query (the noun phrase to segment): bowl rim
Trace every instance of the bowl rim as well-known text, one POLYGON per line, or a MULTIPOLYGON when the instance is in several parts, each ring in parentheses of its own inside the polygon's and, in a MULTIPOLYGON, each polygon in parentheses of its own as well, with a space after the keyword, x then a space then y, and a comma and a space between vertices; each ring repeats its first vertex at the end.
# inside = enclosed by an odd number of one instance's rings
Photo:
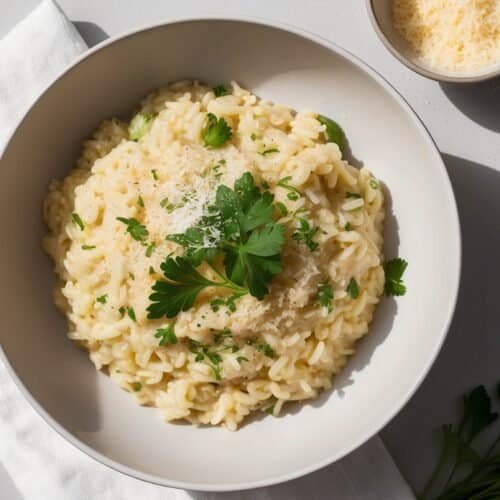
POLYGON ((365 3, 371 25, 380 40, 388 51, 400 62, 408 68, 421 75, 427 78, 438 82, 464 84, 472 84, 490 80, 500 76, 500 63, 490 71, 486 73, 473 75, 462 76, 443 73, 426 68, 415 63, 401 53, 388 38, 380 25, 373 5, 375 0, 365 0, 365 3))
POLYGON ((385 415, 375 422, 365 434, 361 435, 348 446, 327 458, 290 472, 274 477, 240 483, 221 484, 217 483, 196 483, 174 480, 153 474, 142 472, 112 459, 83 442, 79 437, 69 431, 53 417, 32 395, 12 366, 3 348, 0 343, 0 358, 4 363, 8 373, 27 402, 49 426, 68 442, 91 458, 115 471, 145 482, 162 486, 195 491, 220 492, 239 491, 275 485, 299 478, 323 468, 341 459, 364 444, 386 426, 402 409, 420 386, 437 358, 449 330, 457 303, 462 263, 462 249, 460 223, 457 206, 450 179, 438 148, 432 136, 416 112, 395 87, 371 66, 349 51, 321 36, 288 23, 256 16, 214 15, 196 15, 194 16, 180 16, 158 22, 144 24, 136 28, 124 31, 103 41, 84 52, 47 84, 24 113, 0 152, 0 162, 12 139, 42 96, 61 78, 101 49, 144 32, 172 25, 202 22, 228 22, 252 24, 290 33, 319 45, 343 57, 381 85, 406 112, 430 148, 434 151, 444 183, 449 204, 452 209, 452 229, 456 251, 455 260, 455 268, 449 288, 450 292, 450 300, 444 316, 446 319, 437 341, 426 363, 421 367, 419 375, 403 397, 392 403, 385 415))

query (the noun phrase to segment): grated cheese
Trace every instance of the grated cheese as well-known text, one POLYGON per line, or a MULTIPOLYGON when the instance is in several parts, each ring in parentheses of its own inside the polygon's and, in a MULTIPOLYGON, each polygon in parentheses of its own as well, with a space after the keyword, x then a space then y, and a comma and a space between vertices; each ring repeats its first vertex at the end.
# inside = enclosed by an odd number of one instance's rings
POLYGON ((459 73, 472 73, 500 62, 500 0, 393 0, 392 5, 393 22, 396 29, 423 63, 429 67, 459 73))

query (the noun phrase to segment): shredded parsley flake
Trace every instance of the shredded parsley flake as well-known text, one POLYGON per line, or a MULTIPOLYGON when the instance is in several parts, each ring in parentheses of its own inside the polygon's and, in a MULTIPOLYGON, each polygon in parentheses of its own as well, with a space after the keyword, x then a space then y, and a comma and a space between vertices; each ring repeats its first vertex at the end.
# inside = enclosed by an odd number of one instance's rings
POLYGON ((130 234, 132 238, 138 241, 143 241, 149 234, 147 228, 134 218, 117 217, 116 219, 126 225, 127 227, 126 231, 130 234))
POLYGON ((215 95, 215 97, 219 97, 224 96, 229 94, 229 92, 225 86, 223 85, 218 85, 213 88, 213 91, 215 95))
POLYGON ((331 303, 334 297, 333 289, 330 283, 326 282, 321 283, 318 288, 317 299, 319 303, 322 307, 326 308, 329 314, 333 309, 333 307, 331 303))
POLYGON ((359 286, 355 278, 351 278, 346 289, 346 290, 352 299, 356 299, 359 295, 359 286))
POLYGON ((288 183, 293 178, 290 176, 286 176, 278 181, 277 185, 287 190, 288 191, 287 198, 291 200, 291 201, 295 201, 298 200, 301 195, 300 191, 294 186, 288 183))
POLYGON ((159 346, 165 346, 171 344, 177 344, 178 340, 177 336, 176 336, 173 322, 166 327, 157 329, 157 330, 154 336, 159 339, 159 346))
POLYGON ((74 211, 71 215, 72 221, 83 231, 85 227, 83 222, 80 216, 75 212, 74 211))
POLYGON ((97 297, 96 300, 98 302, 102 304, 106 304, 108 296, 108 294, 104 294, 102 295, 97 297))
POLYGON ((82 245, 82 250, 91 250, 96 248, 96 246, 94 245, 82 245))
POLYGON ((153 116, 148 114, 142 113, 137 113, 132 119, 130 123, 128 128, 129 140, 133 141, 137 141, 147 134, 151 128, 153 120, 153 116))

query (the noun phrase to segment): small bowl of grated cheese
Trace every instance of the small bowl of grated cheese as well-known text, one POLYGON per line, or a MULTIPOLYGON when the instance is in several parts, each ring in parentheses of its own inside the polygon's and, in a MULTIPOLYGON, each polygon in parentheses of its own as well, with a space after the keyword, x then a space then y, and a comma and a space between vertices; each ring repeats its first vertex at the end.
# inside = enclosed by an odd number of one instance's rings
POLYGON ((458 83, 473 83, 500 76, 500 0, 366 0, 369 17, 376 32, 388 50, 407 67, 426 77, 439 81, 458 83))

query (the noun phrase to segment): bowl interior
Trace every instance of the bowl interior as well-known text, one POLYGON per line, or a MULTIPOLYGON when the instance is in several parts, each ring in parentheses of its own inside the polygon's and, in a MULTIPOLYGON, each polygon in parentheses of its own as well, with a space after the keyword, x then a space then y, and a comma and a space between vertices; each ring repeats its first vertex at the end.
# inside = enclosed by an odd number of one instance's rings
POLYGON ((394 27, 392 20, 392 12, 391 12, 393 0, 367 0, 367 6, 372 18, 375 27, 387 48, 399 59, 405 64, 422 75, 436 80, 453 82, 458 83, 463 82, 465 83, 485 80, 500 75, 500 63, 471 73, 460 73, 444 70, 440 70, 426 64, 417 57, 415 55, 406 41, 398 32, 394 27))
POLYGON ((107 464, 146 480, 193 489, 237 489, 273 483, 297 476, 338 459, 377 432, 407 400, 429 368, 443 340, 453 310, 459 278, 460 244, 456 209, 449 181, 434 145, 417 118, 385 82, 348 55, 291 32, 253 22, 204 20, 159 26, 110 43, 85 58, 54 83, 29 112, 5 150, 0 169, 0 220, 5 235, 0 250, 2 314, 0 318, 0 339, 5 356, 35 405, 56 429, 86 451, 107 464), (78 154, 81 143, 105 117, 126 116, 144 95, 165 83, 191 77, 215 84, 234 79, 261 96, 296 107, 314 109, 337 120, 345 128, 353 158, 369 167, 388 187, 386 257, 403 256, 410 262, 406 277, 409 293, 399 301, 384 299, 377 312, 375 323, 331 391, 306 406, 291 406, 283 417, 255 419, 235 433, 219 428, 201 428, 163 423, 153 409, 138 407, 131 397, 95 369, 85 354, 66 338, 66 325, 52 303, 51 291, 55 281, 49 261, 39 246, 45 229, 41 220, 41 206, 50 179, 66 175, 78 154))

